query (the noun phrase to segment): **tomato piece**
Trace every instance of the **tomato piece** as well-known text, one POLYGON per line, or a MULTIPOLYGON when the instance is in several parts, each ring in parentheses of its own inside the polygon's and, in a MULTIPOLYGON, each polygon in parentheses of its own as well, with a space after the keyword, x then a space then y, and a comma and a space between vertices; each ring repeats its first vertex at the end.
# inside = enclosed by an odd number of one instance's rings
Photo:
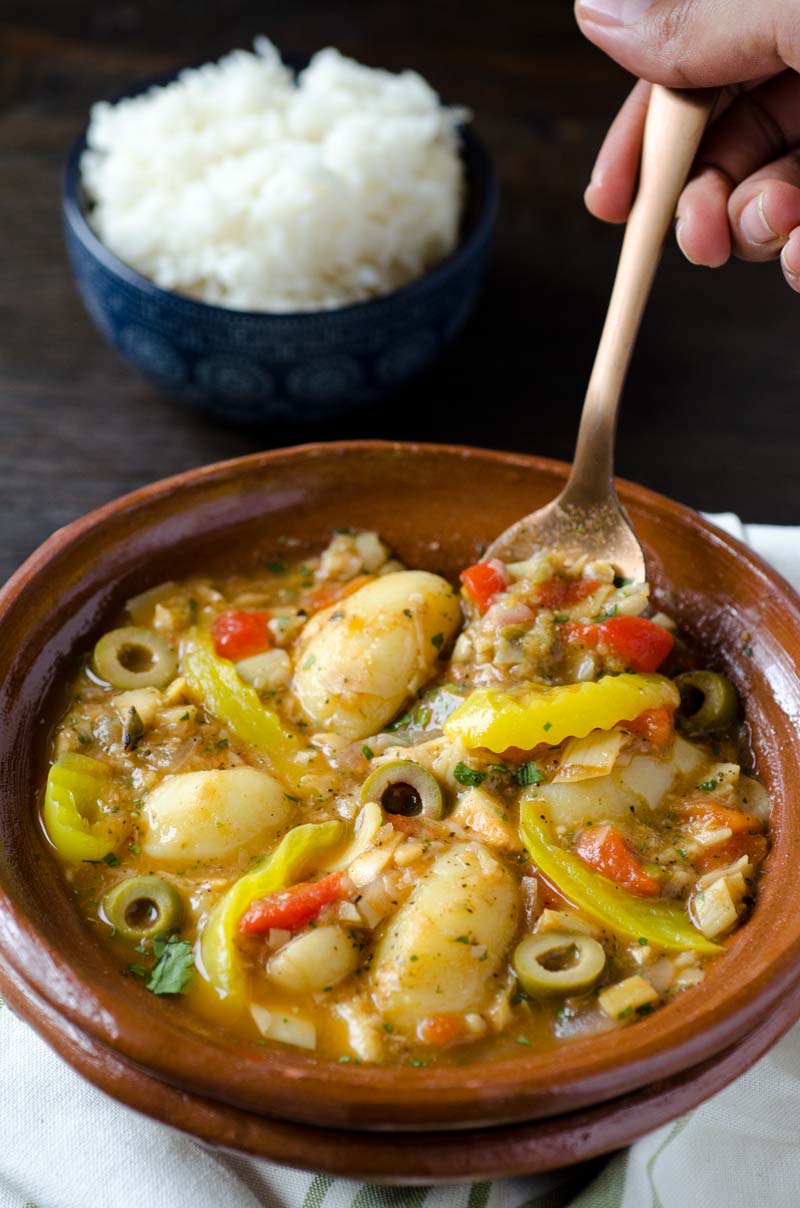
POLYGON ((267 624, 271 613, 264 611, 239 611, 234 610, 220 613, 214 620, 211 631, 217 655, 236 661, 268 649, 272 644, 272 639, 267 624))
POLYGON ((239 929, 244 934, 263 935, 274 927, 291 931, 297 930, 316 917, 325 906, 339 900, 344 896, 342 886, 343 872, 336 872, 315 882, 299 883, 287 889, 270 894, 264 898, 253 902, 240 920, 239 929))
POLYGON ((568 607, 585 599, 593 593, 601 584, 601 580, 571 580, 555 577, 540 584, 537 588, 537 603, 542 607, 553 609, 568 607))
POLYGON ((649 673, 656 671, 671 651, 674 643, 673 635, 665 628, 644 617, 611 617, 595 623, 575 623, 564 626, 564 636, 566 640, 593 648, 600 646, 621 658, 632 671, 649 673))
POLYGON ((674 729, 674 715, 668 708, 657 708, 645 711, 633 720, 621 723, 623 728, 630 733, 643 738, 658 750, 664 749, 672 740, 674 729))
POLYGON ((762 834, 740 833, 719 844, 701 851, 694 859, 695 868, 702 874, 733 864, 745 854, 753 865, 759 864, 766 856, 768 845, 766 837, 762 834))
POLYGON ((637 854, 630 848, 621 832, 610 825, 590 828, 582 832, 575 845, 575 851, 587 865, 630 892, 639 896, 659 896, 660 885, 657 879, 648 874, 637 854))
POLYGON ((684 803, 679 807, 681 812, 692 821, 715 828, 729 828, 735 835, 744 834, 755 834, 763 831, 764 825, 759 818, 738 809, 724 806, 707 799, 696 799, 684 803))
POLYGON ((314 609, 318 611, 329 607, 353 594, 372 580, 375 576, 367 575, 360 575, 346 583, 325 584, 315 589, 311 594, 311 602, 314 609))
POLYGON ((481 614, 486 612, 496 596, 505 590, 509 581, 500 563, 479 562, 467 568, 460 573, 460 578, 467 592, 481 614))
POLYGON ((448 1013, 442 1013, 429 1016, 420 1021, 417 1031, 420 1040, 427 1044, 445 1045, 454 1039, 461 1033, 463 1024, 462 1019, 459 1015, 448 1013))

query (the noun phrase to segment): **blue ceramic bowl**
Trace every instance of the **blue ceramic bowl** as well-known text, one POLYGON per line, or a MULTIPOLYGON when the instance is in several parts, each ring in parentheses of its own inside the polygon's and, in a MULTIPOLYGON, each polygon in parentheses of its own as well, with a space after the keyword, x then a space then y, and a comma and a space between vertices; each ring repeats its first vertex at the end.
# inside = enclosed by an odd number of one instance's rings
MULTIPOLYGON (((319 420, 356 405, 385 398, 431 364, 461 329, 475 307, 485 270, 497 202, 496 184, 486 153, 472 131, 461 129, 461 151, 466 170, 467 192, 460 243, 454 252, 426 275, 387 295, 332 310, 290 313, 245 312, 207 304, 161 289, 122 262, 98 238, 86 219, 86 203, 80 179, 80 158, 86 146, 85 130, 70 150, 64 177, 62 208, 67 249, 81 296, 97 328, 143 376, 182 402, 228 421, 259 424, 274 419, 319 420)), ((131 96, 175 77, 169 76, 140 85, 124 95, 131 96)))

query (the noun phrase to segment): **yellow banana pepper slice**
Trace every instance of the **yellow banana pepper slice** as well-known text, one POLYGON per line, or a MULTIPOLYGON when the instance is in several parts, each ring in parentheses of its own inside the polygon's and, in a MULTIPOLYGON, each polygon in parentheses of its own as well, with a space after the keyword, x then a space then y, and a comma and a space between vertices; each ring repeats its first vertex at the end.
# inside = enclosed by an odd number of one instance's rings
POLYGON ((664 707, 675 710, 680 702, 679 692, 671 680, 657 674, 626 673, 605 676, 596 681, 549 687, 527 683, 511 690, 482 689, 475 691, 453 712, 444 725, 444 733, 451 740, 460 739, 468 749, 485 748, 499 755, 511 747, 529 751, 543 742, 554 747, 569 737, 583 738, 595 729, 609 730, 622 721, 632 720, 647 710, 664 707))
POLYGON ((111 853, 119 840, 117 829, 111 826, 108 819, 97 817, 102 797, 110 779, 110 769, 98 760, 75 753, 65 753, 49 769, 42 814, 46 832, 52 844, 63 858, 75 862, 101 860, 111 853))
POLYGON ((520 833, 529 855, 543 875, 574 905, 621 936, 634 940, 646 939, 649 944, 670 951, 692 950, 706 956, 721 952, 720 946, 707 939, 689 920, 684 906, 671 899, 649 899, 637 897, 586 866, 575 854, 560 847, 552 838, 550 823, 540 816, 541 806, 534 801, 522 802, 520 833))
POLYGON ((342 841, 348 829, 344 822, 332 821, 326 823, 301 825, 289 831, 275 850, 251 871, 238 879, 219 901, 210 915, 202 933, 200 943, 201 971, 221 998, 231 1000, 237 1006, 245 997, 246 983, 237 953, 238 926, 244 914, 253 901, 293 884, 308 874, 319 860, 342 841))
POLYGON ((230 729, 240 740, 266 756, 276 774, 294 786, 309 769, 309 762, 301 758, 302 746, 297 736, 284 726, 277 714, 263 704, 254 688, 240 678, 233 663, 215 653, 210 638, 193 630, 182 652, 182 666, 189 688, 211 714, 230 729))

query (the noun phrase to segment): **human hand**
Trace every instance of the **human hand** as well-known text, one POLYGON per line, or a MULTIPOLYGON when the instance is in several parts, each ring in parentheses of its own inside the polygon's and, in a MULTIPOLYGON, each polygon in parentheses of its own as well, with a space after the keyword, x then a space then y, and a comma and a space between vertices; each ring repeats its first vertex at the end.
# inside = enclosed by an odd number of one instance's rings
POLYGON ((650 81, 679 87, 724 87, 696 159, 693 174, 677 205, 676 236, 681 250, 692 263, 714 267, 724 264, 732 253, 751 262, 778 258, 789 286, 800 291, 800 0, 575 0, 575 14, 583 34, 640 78, 614 120, 597 158, 585 199, 592 214, 608 222, 625 222, 634 197, 650 81))

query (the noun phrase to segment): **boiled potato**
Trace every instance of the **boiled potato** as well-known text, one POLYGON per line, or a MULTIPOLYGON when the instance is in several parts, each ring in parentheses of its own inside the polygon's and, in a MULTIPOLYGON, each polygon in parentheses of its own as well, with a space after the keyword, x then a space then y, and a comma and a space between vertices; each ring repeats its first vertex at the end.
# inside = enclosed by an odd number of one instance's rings
POLYGON ((355 971, 360 961, 359 949, 351 935, 337 923, 314 928, 297 936, 272 956, 266 965, 269 979, 285 990, 295 993, 317 992, 333 986, 355 971))
POLYGON ((297 652, 294 688, 303 709, 314 724, 354 740, 373 734, 392 719, 429 677, 439 653, 453 635, 461 621, 460 601, 450 585, 439 576, 423 571, 402 571, 381 576, 339 603, 315 616, 306 626, 297 652))
POLYGON ((145 831, 141 846, 145 854, 161 860, 176 861, 218 859, 285 823, 291 807, 282 786, 267 773, 248 767, 235 768, 178 774, 163 781, 147 800, 142 812, 145 831))
POLYGON ((484 848, 462 843, 439 857, 396 915, 377 948, 371 978, 375 1003, 386 1021, 400 1031, 413 1036, 418 1021, 437 1012, 478 1012, 485 1006, 493 988, 493 975, 497 972, 514 937, 518 913, 517 892, 511 875, 501 862, 484 848))

